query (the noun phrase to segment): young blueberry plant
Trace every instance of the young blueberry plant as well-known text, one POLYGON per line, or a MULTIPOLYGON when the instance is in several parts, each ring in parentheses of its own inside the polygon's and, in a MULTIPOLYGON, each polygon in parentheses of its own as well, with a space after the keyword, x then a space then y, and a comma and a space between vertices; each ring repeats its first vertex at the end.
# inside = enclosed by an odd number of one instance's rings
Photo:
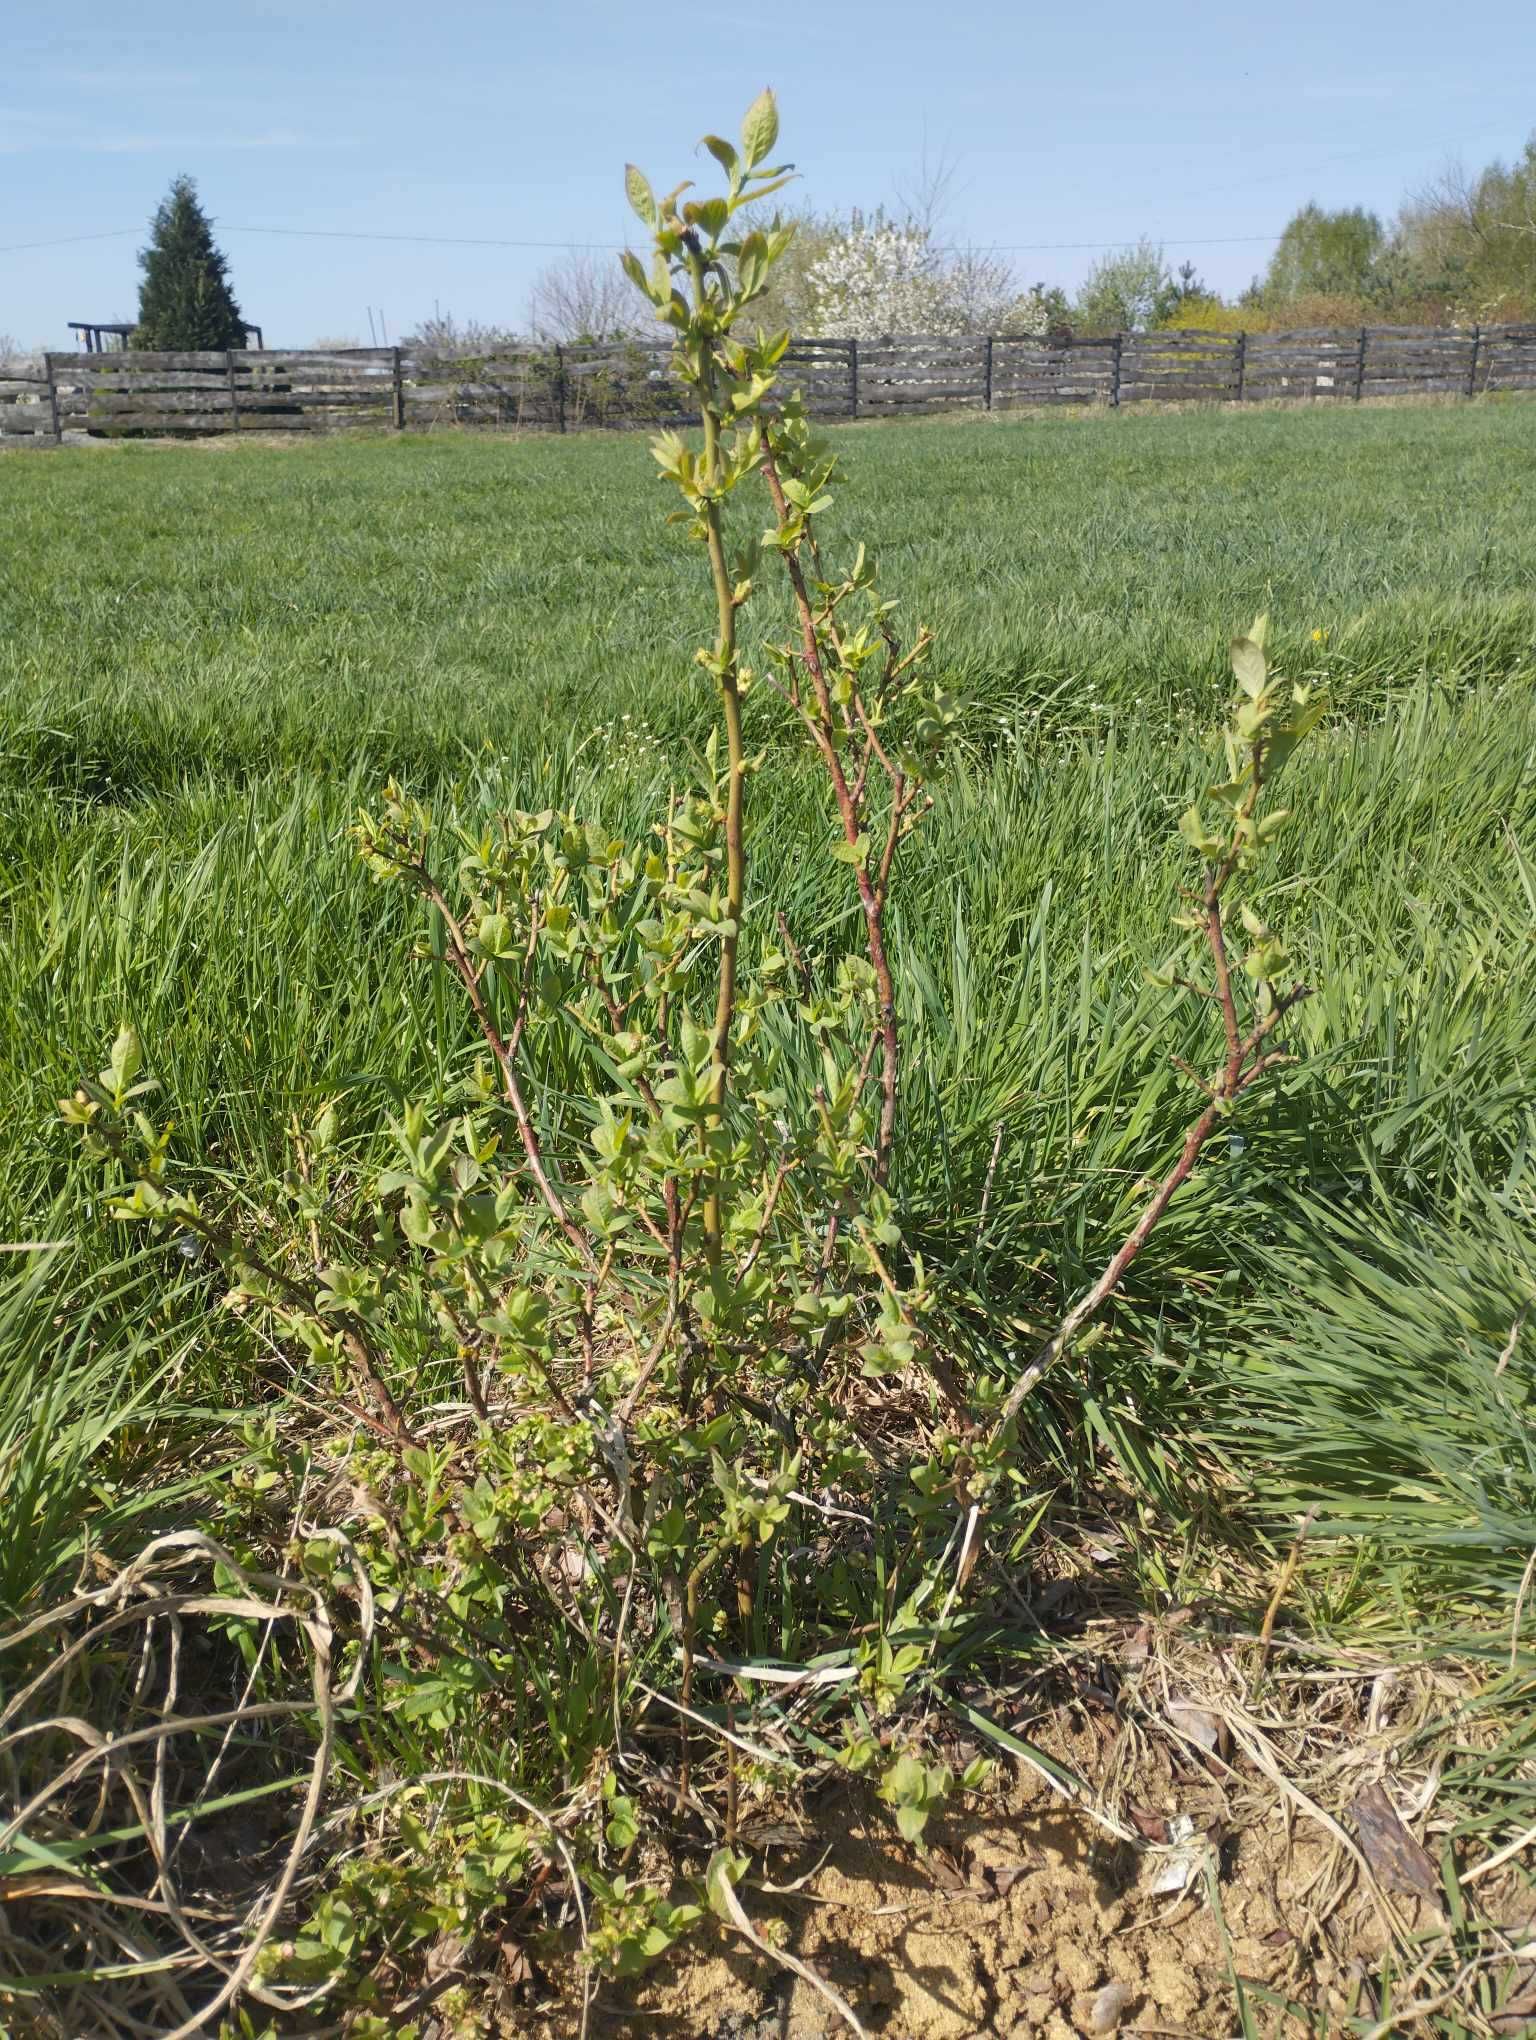
MULTIPOLYGON (((589 1960, 626 1975, 662 1953, 708 1904, 753 1939, 735 1891, 772 1804, 835 1769, 869 1774, 907 1840, 986 1768, 931 1745, 984 1501, 1015 1454, 1012 1424, 1029 1389, 1110 1294, 1222 1119, 1278 1059, 1276 1031, 1298 999, 1279 941, 1245 902, 1246 958, 1229 954, 1233 903, 1281 826, 1266 796, 1319 707, 1269 675, 1261 624, 1233 650, 1240 687, 1225 779, 1183 825, 1203 867, 1183 919, 1207 976, 1180 961, 1166 975, 1212 1001, 1225 1047, 1177 1163, 1112 1263, 1011 1391, 994 1428, 937 1340, 930 1275, 902 1238, 892 1188, 903 1064, 889 912, 906 842, 925 816, 958 708, 930 673, 928 633, 904 631, 863 547, 835 563, 819 533, 842 476, 785 375, 788 338, 751 324, 792 231, 762 209, 784 183, 775 102, 763 93, 733 141, 706 136, 724 191, 661 196, 631 167, 626 190, 652 244, 624 268, 674 337, 673 375, 699 430, 661 434, 653 453, 714 594, 714 629, 696 657, 714 709, 700 770, 632 841, 589 814, 515 808, 466 823, 390 785, 352 831, 368 872, 418 903, 421 969, 456 983, 465 1009, 453 1082, 403 1107, 384 1137, 343 1128, 332 1103, 295 1127, 282 1180, 244 1183, 177 1161, 132 1029, 63 1109, 108 1174, 116 1213, 169 1229, 184 1251, 219 1268, 253 1368, 280 1357, 331 1422, 297 1449, 270 1426, 252 1438, 227 1537, 255 1539, 289 1488, 308 1515, 339 1494, 376 1608, 375 1712, 356 1726, 357 1748, 398 1779, 438 1781, 430 1823, 416 1794, 388 1795, 295 1939, 269 1949, 262 1966, 393 2030, 391 2002, 430 1988, 435 1935, 452 1935, 457 1957, 579 1917, 589 1960), (811 942, 775 910, 753 857, 753 776, 742 706, 760 678, 825 786, 825 849, 847 889, 854 940, 811 942), (747 605, 766 611, 761 675, 742 659, 747 605), (679 1849, 710 1871, 678 1893, 679 1849)), ((329 1566, 328 1546, 309 1540, 299 1562, 329 1566)))
MULTIPOLYGON (((229 1304, 252 1339, 322 1371, 368 1503, 360 1543, 397 1649, 383 1669, 386 1711, 446 1741, 545 1690, 562 1833, 584 1864, 591 1955, 621 1970, 664 1948, 682 1919, 658 1867, 659 1825, 733 1852, 756 1807, 837 1758, 826 1731, 887 1752, 905 1833, 944 1795, 948 1771, 916 1772, 890 1722, 910 1693, 949 1531, 942 1467, 974 1427, 965 1396, 929 1333, 930 1282, 898 1229, 889 1190, 902 1062, 888 917, 903 844, 923 817, 956 707, 927 677, 928 633, 904 636, 864 549, 834 569, 817 539, 838 469, 779 373, 789 339, 749 328, 792 230, 760 213, 785 180, 771 93, 750 108, 737 143, 707 136, 725 191, 658 197, 634 168, 626 187, 653 245, 624 266, 675 336, 674 372, 701 430, 660 435, 654 454, 714 590, 715 629, 696 657, 717 709, 702 768, 634 842, 575 812, 510 810, 464 826, 391 785, 352 832, 371 876, 414 895, 424 911, 423 966, 457 981, 473 1040, 449 1098, 406 1103, 381 1166, 346 1137, 331 1104, 295 1130, 287 1177, 234 1207, 175 1159, 132 1031, 64 1109, 112 1172, 118 1214, 167 1226, 223 1268, 229 1304), (764 676, 826 777, 830 857, 847 879, 858 942, 814 954, 754 882, 741 612, 777 596, 789 628, 769 631, 764 676), (773 1707, 775 1751, 743 1762, 755 1711, 775 1694, 752 1670, 827 1655, 847 1670, 786 1728, 773 1707)), ((375 1929, 302 1936, 307 1982, 332 1958, 337 1990, 401 1947, 390 1907, 409 1903, 413 1879, 352 1873, 348 1901, 378 1885, 375 1929)), ((483 1805, 467 1793, 419 1873, 440 1890, 483 1805)), ((553 1854, 528 1826, 529 1876, 553 1854)))

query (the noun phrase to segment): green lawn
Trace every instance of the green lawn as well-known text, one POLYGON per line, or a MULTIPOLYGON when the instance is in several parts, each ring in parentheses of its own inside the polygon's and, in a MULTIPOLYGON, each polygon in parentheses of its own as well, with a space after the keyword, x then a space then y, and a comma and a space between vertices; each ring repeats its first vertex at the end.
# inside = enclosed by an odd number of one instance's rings
MULTIPOLYGON (((1521 480, 1536 456, 1536 405, 866 427, 839 437, 885 585, 939 632, 938 661, 966 698, 967 754, 915 863, 901 928, 909 1028, 922 1058, 904 1126, 903 1182, 937 1249, 963 1253, 971 1287, 1027 1280, 1042 1306, 1072 1292, 1106 1248, 1131 1183, 1163 1157, 1186 1103, 1168 1055, 1197 1049, 1190 1017, 1142 990, 1143 966, 1161 959, 1181 860, 1170 822, 1200 779, 1231 627, 1269 605, 1283 661, 1324 678, 1339 714, 1297 779, 1304 956, 1322 988, 1306 1023, 1320 1066, 1242 1163, 1240 1200, 1191 1194, 1133 1285, 1141 1310, 1177 1309, 1180 1345, 1208 1336, 1186 1280, 1237 1266, 1268 1295, 1295 1182, 1329 1194, 1375 1169, 1393 1216, 1446 1225, 1522 1163, 1530 1119, 1536 527, 1521 480), (975 1203, 998 1122, 1005 1142, 985 1243, 975 1241, 975 1203)), ((0 564, 0 852, 11 932, 0 968, 0 1077, 11 1136, 1 1195, 11 1238, 36 1234, 71 1174, 48 1108, 127 1014, 141 1027, 186 1130, 227 1162, 277 1153, 289 1111, 343 1088, 377 1119, 395 1088, 447 1067, 469 1038, 450 1002, 423 995, 394 909, 353 866, 343 827, 386 772, 467 808, 573 799, 622 827, 648 812, 710 711, 690 650, 709 627, 708 599, 639 438, 406 438, 251 448, 123 448, 8 461, 0 470, 9 545, 0 564)), ((843 903, 809 849, 828 827, 815 787, 792 765, 778 702, 763 688, 748 701, 752 734, 771 754, 752 791, 756 848, 798 926, 829 926, 843 903)), ((1165 1391, 1127 1354, 1141 1393, 1165 1391)))
MULTIPOLYGON (((455 772, 490 749, 519 762, 627 711, 665 734, 698 726, 688 659, 710 608, 683 539, 662 523, 663 497, 641 437, 523 441, 414 437, 254 448, 119 448, 8 462, 0 475, 7 545, 0 561, 0 684, 9 772, 72 793, 142 796, 199 774, 261 776, 300 762, 329 771, 455 772)), ((995 713, 1094 729, 1109 708, 1165 733, 1174 715, 1209 711, 1230 619, 1270 606, 1285 650, 1304 656, 1313 628, 1328 628, 1331 660, 1351 711, 1418 680, 1463 685, 1530 671, 1536 539, 1524 486, 1536 446, 1536 406, 1505 407, 1124 417, 852 429, 841 432, 860 515, 891 587, 939 632, 942 658, 962 687, 995 713)))
MULTIPOLYGON (((895 1177, 960 1352, 1003 1375, 1104 1261, 1190 1114, 1173 1056, 1208 1059, 1202 1015, 1149 988, 1186 866, 1173 824, 1208 769, 1231 629, 1269 607, 1281 667, 1325 683, 1335 713, 1294 770, 1298 823, 1272 900, 1319 995, 1301 1012, 1298 1064, 1174 1208, 1113 1311, 1111 1335, 1039 1398, 1029 1442, 1039 1480, 1134 1491, 1130 1562, 1145 1594, 1192 1592, 1188 1556, 1247 1525, 1286 1543, 1298 1512, 1319 1506, 1319 1573, 1302 1577, 1308 1615, 1326 1633, 1442 1633, 1507 1653, 1510 1607, 1532 1543, 1536 1085, 1536 404, 857 427, 837 435, 885 588, 938 633, 937 663, 965 699, 962 754, 912 864, 898 919, 899 988, 912 1055, 895 1177)), ((691 650, 711 629, 709 597, 639 438, 402 438, 265 447, 82 451, 0 461, 0 859, 7 927, 0 971, 4 1239, 70 1241, 12 1302, 0 1395, 0 1463, 33 1468, 26 1506, 57 1529, 46 1556, 0 1584, 14 1605, 72 1564, 83 1511, 122 1535, 146 1483, 183 1477, 176 1408, 249 1405, 254 1394, 195 1280, 171 1287, 101 1228, 51 1107, 127 1016, 140 1027, 182 1140, 232 1179, 279 1160, 287 1117, 335 1094, 366 1138, 407 1088, 440 1089, 471 1048, 465 1015, 409 958, 410 918, 355 865, 343 829, 388 772, 451 809, 578 804, 623 832, 651 815, 710 716, 691 650), (124 1437, 123 1396, 173 1359, 124 1437), (62 1406, 79 1429, 55 1452, 62 1406)), ((848 917, 818 784, 796 761, 775 696, 751 695, 751 850, 802 943, 837 944, 848 917)), ((1529 1806, 1519 1737, 1467 1819, 1498 1824, 1529 1806)))

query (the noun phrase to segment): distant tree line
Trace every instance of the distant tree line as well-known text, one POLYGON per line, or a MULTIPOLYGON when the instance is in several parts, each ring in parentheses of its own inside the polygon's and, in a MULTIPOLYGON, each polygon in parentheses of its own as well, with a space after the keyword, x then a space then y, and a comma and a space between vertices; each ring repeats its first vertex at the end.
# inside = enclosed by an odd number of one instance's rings
MULTIPOLYGON (((1299 208, 1280 236, 1266 271, 1232 302, 1210 289, 1187 260, 1174 269, 1160 244, 1144 239, 1104 254, 1072 297, 1055 285, 1023 279, 1005 256, 952 235, 948 223, 952 170, 942 167, 892 207, 838 214, 800 213, 797 236, 768 297, 753 307, 754 319, 809 335, 868 338, 890 333, 1092 334, 1177 327, 1229 330, 1378 323, 1470 324, 1536 319, 1536 141, 1512 164, 1496 162, 1476 174, 1452 168, 1407 199, 1390 225, 1362 206, 1329 210, 1312 201, 1299 208)), ((606 257, 577 252, 541 272, 522 327, 457 323, 450 315, 425 324, 415 339, 448 352, 531 339, 572 343, 638 336, 617 269, 606 257)))
POLYGON ((1534 135, 1514 163, 1496 161, 1474 174, 1454 165, 1407 198, 1390 224, 1363 206, 1330 210, 1310 201, 1295 212, 1279 238, 1267 269, 1233 304, 1202 288, 1187 264, 1177 280, 1169 275, 1160 249, 1142 245, 1107 257, 1091 274, 1073 310, 1081 329, 1168 325, 1250 330, 1305 325, 1516 323, 1536 319, 1536 140, 1534 135))

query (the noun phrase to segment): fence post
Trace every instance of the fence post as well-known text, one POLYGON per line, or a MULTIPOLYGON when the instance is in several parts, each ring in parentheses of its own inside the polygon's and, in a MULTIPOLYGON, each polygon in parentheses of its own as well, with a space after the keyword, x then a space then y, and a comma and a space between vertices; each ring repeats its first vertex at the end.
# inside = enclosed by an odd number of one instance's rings
POLYGON ((849 341, 850 379, 850 416, 856 420, 859 413, 859 381, 858 342, 856 336, 849 341))
POLYGON ((237 433, 240 428, 240 415, 237 397, 233 353, 233 349, 225 349, 225 355, 227 380, 230 408, 232 416, 233 428, 237 433))
POLYGON ((1354 400, 1358 402, 1362 399, 1366 364, 1366 354, 1368 338, 1368 329, 1362 325, 1359 335, 1358 350, 1354 394, 1354 400))
POLYGON ((1244 401, 1246 373, 1246 330, 1238 332, 1236 355, 1237 369, 1236 400, 1240 403, 1244 401))
POLYGON ((57 387, 54 374, 52 354, 45 352, 44 357, 45 376, 53 436, 57 444, 61 442, 61 429, 57 387))
POLYGON ((989 335, 985 340, 985 397, 984 406, 987 411, 991 411, 993 404, 993 354, 994 344, 993 337, 989 335))
POLYGON ((1467 396, 1470 398, 1476 394, 1477 375, 1481 340, 1481 323, 1474 325, 1472 354, 1469 367, 1467 396))
POLYGON ((1118 407, 1120 402, 1121 372, 1123 340, 1124 334, 1117 332, 1113 339, 1112 360, 1112 378, 1109 402, 1111 407, 1118 407))
POLYGON ((555 368, 555 390, 557 413, 557 424, 559 432, 563 434, 567 431, 566 408, 566 391, 563 347, 558 343, 554 346, 555 368))
POLYGON ((405 416, 401 349, 397 344, 392 351, 392 384, 393 422, 395 430, 403 430, 405 425, 405 416))

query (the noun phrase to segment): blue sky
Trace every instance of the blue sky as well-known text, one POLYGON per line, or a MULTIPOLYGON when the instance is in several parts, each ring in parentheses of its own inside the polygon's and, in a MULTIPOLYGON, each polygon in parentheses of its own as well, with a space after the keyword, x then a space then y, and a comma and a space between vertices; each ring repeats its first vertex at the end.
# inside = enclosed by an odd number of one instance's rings
MULTIPOLYGON (((245 0, 217 7, 75 0, 10 12, 0 79, 0 329, 25 345, 67 346, 67 319, 132 317, 145 223, 174 173, 191 171, 216 222, 242 306, 273 345, 368 334, 368 307, 393 339, 431 309, 519 324, 532 278, 557 250, 460 241, 623 243, 629 232, 620 168, 632 156, 661 184, 714 169, 690 144, 701 131, 730 125, 765 81, 780 92, 783 143, 818 206, 875 205, 916 174, 925 150, 955 163, 954 237, 985 245, 1123 243, 1146 233, 1227 292, 1247 282, 1297 203, 1366 203, 1389 215, 1403 193, 1457 155, 1472 165, 1517 151, 1536 124, 1536 9, 1529 0, 1486 0, 1473 19, 1426 0, 1294 0, 1269 8, 1098 0, 1081 7, 978 0, 829 0, 734 7, 508 4, 327 0, 301 11, 245 0)), ((1089 245, 1020 247, 1022 275, 1073 286, 1095 257, 1089 245)))

